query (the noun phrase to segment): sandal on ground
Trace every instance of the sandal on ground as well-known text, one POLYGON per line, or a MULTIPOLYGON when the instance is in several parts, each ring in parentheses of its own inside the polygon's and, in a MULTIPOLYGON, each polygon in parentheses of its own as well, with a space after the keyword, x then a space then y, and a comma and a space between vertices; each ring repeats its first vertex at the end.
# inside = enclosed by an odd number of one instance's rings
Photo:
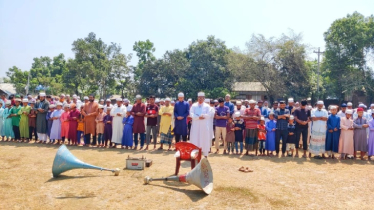
POLYGON ((246 171, 245 170, 245 167, 243 166, 238 169, 238 170, 242 172, 246 171))

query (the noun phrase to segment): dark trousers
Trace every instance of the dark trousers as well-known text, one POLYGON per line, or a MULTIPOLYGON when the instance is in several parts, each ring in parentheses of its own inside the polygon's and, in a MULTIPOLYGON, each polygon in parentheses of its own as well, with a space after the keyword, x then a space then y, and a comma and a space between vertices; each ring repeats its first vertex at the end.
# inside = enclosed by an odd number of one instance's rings
POLYGON ((175 140, 177 144, 180 140, 180 137, 182 136, 182 139, 185 143, 187 140, 187 135, 180 135, 175 135, 175 140))
POLYGON ((188 140, 190 140, 190 135, 191 125, 191 121, 189 121, 188 126, 188 140))
POLYGON ((19 126, 13 126, 13 130, 14 134, 16 140, 20 140, 20 133, 19 126))
POLYGON ((81 137, 83 133, 83 131, 77 131, 77 141, 79 145, 81 142, 81 137))
POLYGON ((31 141, 32 138, 33 133, 35 137, 36 140, 37 138, 36 127, 29 126, 29 138, 31 141))
MULTIPOLYGON (((84 138, 85 145, 90 144, 91 138, 91 134, 86 134, 85 133, 84 138)), ((92 145, 96 145, 96 135, 93 135, 93 140, 92 145)))
MULTIPOLYGON (((141 141, 140 142, 140 146, 143 147, 144 145, 145 135, 144 133, 140 133, 140 137, 141 141)), ((138 133, 134 133, 134 142, 136 148, 138 144, 138 133)))
POLYGON ((303 127, 305 126, 300 127, 302 126, 297 126, 296 129, 296 141, 295 146, 298 150, 299 146, 299 143, 300 137, 302 134, 303 149, 304 150, 306 151, 308 148, 307 140, 308 136, 308 126, 303 127))
POLYGON ((277 128, 276 133, 276 142, 275 147, 277 155, 279 153, 279 149, 280 139, 282 139, 282 153, 285 153, 286 151, 286 147, 288 134, 288 130, 278 130, 277 128))

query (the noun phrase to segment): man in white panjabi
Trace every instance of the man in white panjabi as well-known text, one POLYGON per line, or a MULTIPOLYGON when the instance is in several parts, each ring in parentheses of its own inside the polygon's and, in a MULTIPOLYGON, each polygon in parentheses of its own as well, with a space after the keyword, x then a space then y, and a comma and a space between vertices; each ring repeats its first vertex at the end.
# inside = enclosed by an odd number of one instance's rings
POLYGON ((202 148, 203 156, 207 157, 209 152, 211 143, 212 135, 210 132, 210 128, 212 128, 212 122, 210 118, 213 118, 210 114, 210 107, 208 104, 204 103, 205 98, 205 94, 203 92, 199 92, 198 95, 198 102, 194 103, 191 107, 190 112, 190 116, 192 119, 192 123, 190 135, 190 142, 195 145, 202 148))
POLYGON ((118 98, 116 99, 117 103, 111 110, 110 114, 113 118, 112 123, 112 143, 114 143, 115 144, 111 147, 115 148, 116 146, 117 145, 122 143, 123 129, 124 126, 122 122, 124 117, 126 116, 127 109, 126 106, 123 105, 122 100, 121 98, 118 98))
POLYGON ((214 121, 215 110, 215 106, 214 108, 212 103, 211 105, 211 100, 209 99, 205 99, 204 102, 210 106, 209 112, 208 116, 209 114, 210 124, 209 129, 211 136, 210 140, 212 144, 212 140, 216 137, 214 136, 215 132, 214 127, 213 125, 214 125, 213 121, 214 121))

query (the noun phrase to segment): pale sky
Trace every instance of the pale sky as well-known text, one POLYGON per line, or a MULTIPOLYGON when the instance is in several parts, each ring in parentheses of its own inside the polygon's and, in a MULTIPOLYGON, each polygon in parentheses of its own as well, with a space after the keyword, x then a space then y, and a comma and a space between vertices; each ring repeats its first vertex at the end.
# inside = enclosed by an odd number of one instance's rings
MULTIPOLYGON (((12 66, 16 66, 24 70, 30 70, 34 57, 47 56, 53 57, 62 52, 66 58, 73 58, 75 54, 71 51, 73 40, 86 37, 92 31, 106 43, 117 42, 123 47, 122 52, 126 54, 133 53, 132 65, 138 62, 132 48, 135 41, 148 39, 154 43, 156 50, 155 55, 158 59, 168 50, 187 48, 190 43, 198 39, 205 39, 209 35, 213 35, 217 38, 224 40, 229 48, 237 46, 245 50, 245 44, 250 38, 252 34, 263 34, 267 37, 276 36, 286 33, 291 29, 298 33, 302 33, 304 37, 304 42, 314 47, 324 49, 323 33, 327 30, 333 21, 357 11, 365 16, 374 15, 374 0, 316 0, 312 1, 290 0, 241 0, 228 0, 224 1, 216 0, 169 0, 130 1, 120 0, 65 0, 61 1, 47 0, 0 0, 0 77, 5 76, 5 72, 12 66)), ((312 58, 314 53, 309 52, 312 58)))

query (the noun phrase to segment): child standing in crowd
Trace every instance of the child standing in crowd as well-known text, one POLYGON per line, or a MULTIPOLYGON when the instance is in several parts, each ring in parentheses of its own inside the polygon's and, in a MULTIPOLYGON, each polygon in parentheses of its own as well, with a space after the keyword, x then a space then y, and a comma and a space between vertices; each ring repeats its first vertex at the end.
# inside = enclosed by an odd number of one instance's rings
POLYGON ((245 125, 244 121, 239 117, 241 116, 240 112, 236 112, 234 113, 235 121, 234 119, 235 129, 235 146, 237 156, 238 154, 238 144, 240 144, 240 154, 244 153, 243 152, 243 130, 245 129, 245 125))
POLYGON ((368 141, 368 156, 370 161, 371 159, 371 157, 374 156, 374 109, 371 110, 372 117, 373 119, 369 122, 369 126, 370 130, 368 141))
POLYGON ((98 147, 103 147, 104 145, 103 135, 104 133, 104 126, 105 126, 103 121, 105 116, 106 116, 106 113, 103 112, 104 108, 102 105, 99 105, 99 112, 97 116, 96 117, 96 132, 98 135, 98 147))
POLYGON ((65 138, 68 138, 68 144, 69 146, 70 144, 70 140, 68 137, 69 129, 69 114, 70 116, 69 110, 69 106, 70 105, 66 104, 64 106, 64 111, 61 116, 61 132, 62 142, 65 143, 65 138))
POLYGON ((113 118, 110 114, 112 108, 111 107, 107 107, 107 111, 106 115, 103 120, 104 124, 104 147, 107 147, 107 145, 111 145, 112 133, 112 118, 113 118), (106 143, 109 141, 109 144, 106 143))
POLYGON ((353 112, 351 109, 347 109, 345 113, 346 117, 342 117, 340 120, 341 136, 340 134, 339 145, 339 153, 341 154, 341 158, 344 159, 347 157, 349 158, 353 158, 354 148, 353 136, 354 134, 353 129, 354 131, 353 125, 353 121, 351 118, 353 112))
POLYGON ((57 106, 57 109, 53 111, 51 117, 53 121, 53 123, 50 132, 50 143, 54 144, 56 139, 58 141, 57 144, 60 144, 61 136, 61 123, 62 125, 60 118, 63 112, 62 107, 62 103, 60 102, 58 102, 56 108, 57 106))
POLYGON ((78 145, 81 145, 81 137, 84 133, 84 117, 82 113, 83 107, 82 105, 81 108, 80 113, 77 120, 78 125, 77 123, 77 141, 78 145))
POLYGON ((228 119, 228 122, 226 126, 226 139, 228 151, 228 153, 229 155, 231 150, 231 154, 234 154, 234 150, 235 136, 235 123, 234 123, 232 118, 230 116, 228 119))
POLYGON ((288 126, 288 130, 287 145, 287 153, 289 157, 293 157, 293 153, 295 148, 295 144, 299 142, 296 142, 295 129, 294 116, 292 115, 290 115, 288 126))
POLYGON ((18 113, 20 116, 20 137, 21 137, 20 141, 23 142, 21 141, 27 142, 29 139, 29 119, 28 115, 29 115, 31 109, 29 105, 28 107, 28 99, 23 99, 23 105, 18 113))
POLYGON ((10 112, 10 116, 12 120, 12 126, 14 134, 14 139, 12 139, 20 142, 20 132, 19 127, 20 119, 20 115, 18 114, 21 109, 20 102, 21 104, 21 100, 17 98, 16 100, 15 98, 15 105, 11 108, 10 112))
POLYGON ((11 115, 11 102, 9 99, 6 103, 5 101, 6 107, 4 110, 3 115, 4 124, 3 122, 3 132, 5 138, 6 136, 7 140, 5 141, 9 141, 14 138, 14 133, 12 127, 12 119, 10 115, 11 115))
POLYGON ((48 112, 46 116, 47 124, 47 134, 49 138, 49 143, 52 143, 51 133, 53 122, 54 121, 52 117, 52 113, 54 112, 56 106, 52 104, 48 106, 50 107, 49 108, 48 112))
POLYGON ((29 135, 30 142, 33 138, 33 134, 34 136, 35 141, 37 140, 36 127, 36 111, 34 109, 35 102, 36 101, 32 100, 30 102, 30 108, 31 108, 30 112, 28 116, 29 135))
POLYGON ((265 144, 265 148, 267 151, 267 155, 269 156, 273 156, 273 151, 275 151, 275 138, 276 126, 276 122, 274 118, 274 113, 272 112, 270 112, 268 116, 269 117, 269 121, 266 123, 265 127, 267 131, 266 135, 266 139, 267 139, 265 144), (270 155, 269 153, 270 151, 270 155))
POLYGON ((130 111, 132 110, 128 109, 127 110, 126 117, 123 118, 124 130, 123 129, 122 144, 122 149, 126 148, 127 149, 132 148, 133 144, 133 128, 134 118, 131 114, 130 111))
POLYGON ((265 156, 265 151, 266 135, 265 119, 262 115, 260 119, 260 123, 261 124, 257 125, 258 134, 259 148, 260 155, 258 156, 265 156))
POLYGON ((356 152, 359 151, 360 151, 360 156, 361 160, 364 160, 364 157, 368 149, 366 128, 370 127, 369 126, 367 122, 367 119, 363 116, 363 112, 364 112, 363 108, 358 108, 357 111, 358 117, 354 120, 353 124, 354 130, 354 158, 356 158, 356 152))
POLYGON ((331 106, 330 109, 331 114, 328 118, 327 123, 327 128, 326 141, 325 150, 326 150, 328 154, 328 158, 332 158, 335 159, 334 153, 338 153, 339 144, 340 130, 340 117, 337 116, 337 107, 335 106, 331 106))

